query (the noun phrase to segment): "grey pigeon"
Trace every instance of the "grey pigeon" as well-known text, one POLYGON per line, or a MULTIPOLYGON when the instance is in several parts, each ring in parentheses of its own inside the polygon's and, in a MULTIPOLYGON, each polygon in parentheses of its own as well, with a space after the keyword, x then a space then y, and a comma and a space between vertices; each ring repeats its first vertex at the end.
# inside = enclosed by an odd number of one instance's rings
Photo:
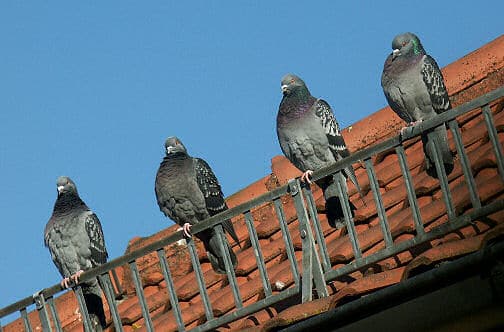
MULTIPOLYGON (((392 44, 393 51, 387 58, 385 62, 381 80, 381 84, 386 98, 393 111, 410 126, 425 120, 430 119, 441 113, 451 109, 451 105, 441 72, 435 60, 426 53, 418 37, 412 33, 407 32, 394 37, 392 44)), ((453 156, 449 148, 446 127, 442 125, 433 129, 440 149, 445 170, 448 175, 453 169, 453 156)), ((432 152, 428 147, 429 141, 427 134, 423 134, 422 138, 426 164, 426 172, 433 177, 438 177, 435 167, 432 152)), ((405 128, 400 131, 403 133, 405 128)))
MULTIPOLYGON (((64 279, 60 282, 63 288, 68 288, 73 281, 77 285, 79 277, 84 271, 105 263, 108 257, 101 225, 97 217, 80 198, 75 183, 68 177, 62 176, 57 179, 57 190, 58 194, 51 217, 46 225, 44 235, 45 244, 49 249, 53 261, 64 279)), ((84 283, 82 286, 87 308, 96 331, 100 331, 106 324, 100 288, 96 280, 84 283)))
MULTIPOLYGON (((161 163, 156 176, 155 185, 155 193, 160 210, 168 217, 183 227, 184 234, 190 238, 190 227, 212 216, 228 209, 219 182, 208 164, 202 159, 189 156, 185 147, 177 137, 169 137, 165 142, 165 151, 166 155, 161 163)), ((222 274, 226 273, 223 254, 220 250, 217 234, 213 228, 195 234, 203 243, 212 266, 215 272, 222 274)), ((224 229, 240 247, 238 239, 230 219, 221 223, 224 229)), ((236 269, 237 259, 226 239, 225 247, 227 246, 233 266, 236 269)))
MULTIPOLYGON (((330 105, 325 101, 312 96, 303 80, 296 75, 288 74, 282 78, 281 85, 283 95, 277 116, 277 135, 282 150, 286 157, 299 169, 304 172, 300 180, 310 182, 309 178, 314 171, 334 163, 350 155, 330 105)), ((333 177, 329 176, 315 182, 323 191, 326 202, 326 213, 330 226, 339 228, 343 226, 344 217, 340 198, 337 194, 333 177)), ((352 166, 344 168, 344 176, 350 179, 358 190, 362 198, 363 196, 352 166)), ((349 201, 352 212, 357 208, 349 201)))

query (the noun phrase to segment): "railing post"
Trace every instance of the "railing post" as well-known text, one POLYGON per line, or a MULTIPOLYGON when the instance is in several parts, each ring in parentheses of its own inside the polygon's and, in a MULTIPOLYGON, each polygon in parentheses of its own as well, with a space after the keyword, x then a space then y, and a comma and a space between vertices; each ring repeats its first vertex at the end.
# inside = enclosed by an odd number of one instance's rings
POLYGON ((254 226, 253 219, 251 212, 247 210, 244 214, 246 224, 249 234, 250 241, 253 248, 258 268, 266 297, 271 296, 272 292, 270 281, 268 276, 264 259, 261 248, 260 247, 258 238, 256 230, 254 226))
POLYGON ((63 332, 60 320, 58 316, 54 302, 54 298, 52 296, 47 299, 47 303, 49 304, 50 311, 53 318, 53 323, 54 327, 57 332, 63 332))
POLYGON ((305 207, 299 179, 291 179, 289 182, 289 187, 292 198, 293 197, 299 223, 299 229, 302 242, 302 249, 303 253, 302 260, 303 269, 301 286, 302 292, 302 302, 312 301, 312 284, 314 283, 319 298, 328 296, 327 289, 321 263, 315 248, 314 239, 306 208, 305 207))
POLYGON ((362 258, 362 252, 359 243, 356 230, 352 216, 348 195, 346 188, 346 181, 343 175, 339 172, 335 174, 334 173, 333 178, 336 184, 337 194, 340 199, 340 203, 342 207, 346 225, 348 233, 354 254, 356 260, 362 258))
MULTIPOLYGON (((428 139, 427 148, 431 153, 434 159, 434 163, 442 194, 445 204, 448 217, 450 220, 456 217, 454 208, 450 192, 448 178, 445 170, 440 148, 441 144, 448 144, 445 142, 440 142, 438 139, 438 134, 435 130, 440 130, 438 126, 432 131, 428 133, 428 139)), ((444 123, 442 126, 445 127, 444 123)))
POLYGON ((47 331, 52 332, 52 330, 47 311, 46 306, 46 302, 43 293, 40 291, 37 292, 32 295, 38 312, 43 331, 45 332, 47 331))
POLYGON ((320 222, 317 214, 316 205, 310 186, 303 186, 303 194, 307 201, 308 211, 314 226, 315 234, 316 239, 321 257, 321 261, 324 273, 330 270, 331 266, 330 261, 325 242, 324 236, 320 222))
POLYGON ((502 146, 499 141, 498 134, 495 125, 493 121, 492 114, 489 104, 483 105, 483 113, 485 121, 488 131, 489 138, 492 144, 495 153, 498 170, 502 180, 504 181, 504 154, 502 150, 502 146))
POLYGON ((21 309, 20 312, 23 322, 24 328, 26 332, 32 332, 32 329, 31 324, 29 320, 27 312, 26 307, 25 307, 21 309))
POLYGON ((87 308, 84 295, 82 289, 81 285, 76 285, 74 288, 74 292, 76 296, 81 313, 82 318, 83 322, 84 331, 89 332, 87 331, 91 332, 93 331, 92 327, 92 323, 87 308))
POLYGON ((122 323, 118 311, 118 309, 115 300, 115 292, 112 285, 109 273, 105 273, 98 276, 99 282, 102 288, 108 303, 109 307, 110 314, 115 328, 115 332, 123 332, 122 323))

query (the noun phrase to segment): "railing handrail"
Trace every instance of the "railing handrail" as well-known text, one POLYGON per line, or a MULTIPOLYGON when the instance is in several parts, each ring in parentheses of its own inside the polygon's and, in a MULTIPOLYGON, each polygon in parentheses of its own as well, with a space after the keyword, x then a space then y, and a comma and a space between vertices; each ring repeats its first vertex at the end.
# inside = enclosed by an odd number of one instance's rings
MULTIPOLYGON (((313 180, 315 181, 337 172, 352 164, 369 158, 378 153, 395 147, 407 140, 417 136, 426 131, 436 127, 478 107, 482 107, 492 101, 504 96, 504 85, 484 95, 458 106, 416 126, 405 136, 397 135, 391 138, 358 151, 343 159, 329 166, 313 172, 313 180)), ((213 216, 193 226, 191 232, 195 234, 215 226, 228 219, 236 217, 260 205, 274 201, 289 192, 289 185, 285 184, 255 198, 213 216)), ((116 268, 127 264, 147 254, 158 250, 183 238, 182 232, 176 232, 159 240, 126 254, 116 258, 104 264, 84 272, 80 278, 82 282, 91 280, 116 268)), ((35 303, 33 296, 29 296, 0 309, 0 318, 4 317, 29 306, 35 303)), ((64 292, 59 283, 42 290, 37 294, 42 294, 45 298, 49 298, 60 292, 64 292)))

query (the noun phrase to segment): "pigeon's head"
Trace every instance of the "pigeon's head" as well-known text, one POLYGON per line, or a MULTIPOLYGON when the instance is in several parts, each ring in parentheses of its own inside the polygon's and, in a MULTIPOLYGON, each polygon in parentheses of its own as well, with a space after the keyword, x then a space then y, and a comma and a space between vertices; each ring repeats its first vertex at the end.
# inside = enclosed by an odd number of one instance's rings
POLYGON ((166 155, 168 155, 176 153, 182 153, 187 154, 187 151, 185 147, 182 143, 177 137, 173 136, 167 138, 164 145, 166 155))
POLYGON ((415 34, 408 32, 395 36, 392 42, 392 47, 393 51, 392 54, 394 59, 400 56, 405 56, 403 55, 409 56, 414 55, 425 54, 425 51, 419 39, 415 34))
POLYGON ((282 78, 281 82, 281 86, 282 92, 284 96, 288 96, 299 93, 300 92, 308 92, 308 90, 303 80, 297 76, 293 74, 287 74, 282 78))
POLYGON ((75 184, 69 177, 65 176, 59 176, 56 183, 57 185, 58 196, 65 193, 70 193, 77 194, 77 189, 75 184))

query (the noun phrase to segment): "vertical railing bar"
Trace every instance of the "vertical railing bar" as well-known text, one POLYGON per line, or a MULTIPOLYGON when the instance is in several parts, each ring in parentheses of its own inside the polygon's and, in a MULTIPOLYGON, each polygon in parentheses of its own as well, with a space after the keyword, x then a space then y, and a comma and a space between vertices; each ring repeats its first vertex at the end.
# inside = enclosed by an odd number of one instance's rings
POLYGON ((93 331, 92 327, 92 323, 88 312, 85 300, 83 293, 82 288, 80 285, 76 285, 78 286, 73 287, 78 303, 80 309, 83 322, 84 330, 84 331, 88 332, 92 332, 93 331))
POLYGON ((243 304, 234 269, 232 262, 230 258, 229 250, 230 246, 229 246, 223 231, 223 227, 220 223, 214 227, 217 234, 219 241, 219 248, 221 252, 224 259, 224 262, 228 279, 233 295, 236 307, 238 309, 242 308, 243 304))
POLYGON ((314 239, 310 223, 303 196, 303 191, 299 179, 289 180, 290 193, 293 198, 299 224, 300 236, 302 240, 302 244, 303 256, 302 260, 303 272, 301 287, 301 292, 302 302, 304 303, 312 300, 312 287, 314 282, 319 298, 328 296, 327 288, 324 275, 317 251, 315 247, 314 239))
POLYGON ((481 202, 477 190, 473 174, 472 173, 469 161, 462 141, 461 132, 457 120, 453 120, 449 122, 449 126, 452 132, 455 144, 461 165, 467 185, 469 190, 471 202, 474 209, 481 208, 481 202))
POLYGON ((504 156, 503 152, 502 147, 499 141, 497 131, 493 121, 493 118, 491 112, 490 106, 488 104, 483 107, 483 113, 488 131, 489 138, 493 146, 496 157, 497 166, 502 180, 504 181, 504 156))
POLYGON ((146 330, 150 332, 154 331, 152 321, 149 314, 149 309, 146 300, 142 285, 140 276, 136 261, 130 261, 129 264, 133 279, 137 297, 141 307, 142 313, 145 323, 146 330))
POLYGON ((214 318, 213 313, 210 302, 209 296, 207 291, 200 264, 198 258, 197 252, 194 243, 195 242, 191 238, 186 240, 189 251, 194 272, 195 272, 198 285, 204 308, 207 321, 209 321, 214 318))
POLYGON ((288 257, 293 275, 295 285, 298 286, 300 280, 298 267, 293 244, 291 236, 289 232, 281 200, 282 199, 278 198, 274 200, 275 211, 279 221, 283 239, 286 246, 287 257, 288 257))
POLYGON ((348 196, 343 184, 342 181, 345 181, 341 171, 333 175, 337 190, 337 193, 340 198, 340 202, 343 208, 343 212, 350 240, 354 253, 355 259, 358 259, 362 257, 362 253, 358 241, 357 234, 353 220, 350 206, 348 200, 348 196))
POLYGON ((311 301, 313 296, 312 292, 313 282, 313 262, 312 245, 306 241, 308 218, 304 205, 303 199, 300 194, 301 190, 297 179, 292 182, 289 183, 293 197, 298 219, 300 235, 302 242, 302 267, 301 290, 302 303, 311 301))
POLYGON ((440 149, 441 142, 438 141, 436 132, 431 132, 427 135, 429 136, 427 149, 430 149, 433 153, 434 161, 437 174, 446 208, 448 217, 449 219, 453 219, 456 215, 455 214, 453 203, 451 198, 451 194, 449 188, 447 176, 445 170, 443 161, 440 149))
POLYGON ((257 263, 266 297, 272 295, 272 291, 271 286, 266 269, 263 254, 262 256, 262 251, 259 244, 257 233, 254 226, 252 216, 250 210, 244 213, 246 223, 248 230, 251 243, 254 249, 254 253, 256 258, 257 263))
POLYGON ((3 332, 3 330, 1 322, 0 323, 0 332, 3 332))
POLYGON ((49 317, 46 306, 46 301, 43 294, 39 291, 40 292, 37 292, 32 296, 36 306, 37 311, 38 311, 40 323, 41 323, 42 329, 45 332, 52 332, 51 324, 49 318, 49 317))
POLYGON ((115 331, 119 332, 123 331, 121 319, 119 315, 117 305, 115 299, 115 292, 110 279, 108 272, 98 276, 99 281, 104 293, 107 300, 110 312, 115 329, 115 331))
POLYGON ((61 322, 58 315, 54 302, 54 298, 52 296, 47 299, 52 317, 53 317, 53 321, 55 329, 57 332, 61 332, 63 331, 62 329, 61 322))
POLYGON ((175 288, 172 276, 166 258, 166 254, 164 248, 162 248, 156 251, 159 259, 162 272, 167 285, 172 311, 174 311, 174 315, 177 323, 178 331, 184 331, 185 329, 183 320, 175 288))
POLYGON ((112 276, 114 280, 114 283, 117 289, 117 293, 115 293, 115 288, 114 291, 115 297, 118 298, 123 295, 124 291, 123 290, 120 282, 115 269, 112 269, 111 272, 112 276))
POLYGON ((381 194, 379 190, 379 186, 376 175, 371 158, 365 160, 366 169, 368 176, 371 189, 376 204, 378 217, 384 238, 386 247, 390 247, 393 245, 393 241, 387 219, 386 213, 381 194))
POLYGON ((322 257, 322 262, 323 271, 326 272, 331 269, 331 265, 326 245, 321 225, 318 216, 316 208, 316 204, 310 186, 303 186, 303 191, 307 201, 308 211, 313 222, 316 237, 319 248, 319 251, 322 257))
POLYGON ((422 235, 425 233, 417 199, 416 196, 410 171, 407 163, 406 158, 404 147, 401 145, 397 146, 395 150, 398 157, 399 163, 404 180, 407 192, 409 204, 411 209, 416 231, 417 235, 422 235))
POLYGON ((32 329, 31 324, 28 318, 26 307, 20 310, 20 312, 23 322, 24 328, 26 332, 32 332, 32 329))

